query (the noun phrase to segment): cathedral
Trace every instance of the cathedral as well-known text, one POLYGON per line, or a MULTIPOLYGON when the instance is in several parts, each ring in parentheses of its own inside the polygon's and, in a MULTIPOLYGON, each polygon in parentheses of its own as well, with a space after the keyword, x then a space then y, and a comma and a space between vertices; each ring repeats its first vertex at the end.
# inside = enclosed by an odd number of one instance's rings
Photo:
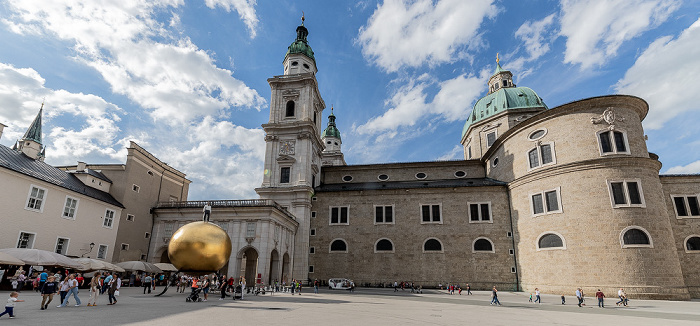
POLYGON ((269 121, 264 125, 266 148, 262 182, 256 190, 260 199, 162 202, 152 209, 153 225, 148 261, 168 262, 167 244, 175 229, 200 218, 204 204, 212 205, 211 221, 226 230, 232 239, 232 255, 221 273, 266 284, 277 281, 349 278, 360 284, 378 285, 407 280, 428 288, 447 283, 470 284, 473 289, 489 289, 494 285, 505 291, 533 291, 536 286, 544 293, 570 293, 578 286, 591 293, 598 289, 613 293, 622 286, 631 297, 682 300, 700 297, 700 175, 660 175, 661 164, 656 154, 648 152, 642 123, 650 108, 642 98, 625 95, 609 95, 579 100, 551 108, 530 88, 515 85, 512 73, 498 63, 484 90, 488 93, 478 100, 468 116, 461 135, 453 135, 464 147, 464 160, 355 165, 346 165, 342 151, 342 139, 331 110, 325 129, 321 118, 326 105, 319 91, 315 57, 307 39, 309 32, 302 21, 283 61, 283 74, 267 79, 271 89, 269 121))

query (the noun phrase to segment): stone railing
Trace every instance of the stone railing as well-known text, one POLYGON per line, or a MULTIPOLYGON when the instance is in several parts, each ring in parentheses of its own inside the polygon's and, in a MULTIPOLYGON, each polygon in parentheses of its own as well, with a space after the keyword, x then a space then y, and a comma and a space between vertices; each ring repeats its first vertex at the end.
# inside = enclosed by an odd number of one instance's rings
POLYGON ((249 199, 245 200, 218 200, 196 201, 178 201, 158 202, 154 208, 202 208, 207 204, 212 205, 212 209, 230 207, 275 207, 290 218, 296 220, 294 216, 283 207, 274 201, 267 199, 249 199))

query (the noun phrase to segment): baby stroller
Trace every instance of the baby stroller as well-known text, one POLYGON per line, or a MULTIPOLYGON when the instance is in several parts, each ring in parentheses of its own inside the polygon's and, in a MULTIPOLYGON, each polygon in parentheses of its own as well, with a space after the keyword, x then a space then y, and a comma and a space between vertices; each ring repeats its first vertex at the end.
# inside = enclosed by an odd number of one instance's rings
POLYGON ((235 286, 233 296, 233 300, 242 299, 242 288, 239 284, 238 286, 235 286))
POLYGON ((197 288, 192 291, 192 293, 186 298, 186 302, 202 302, 202 298, 199 295, 202 290, 199 288, 197 288))

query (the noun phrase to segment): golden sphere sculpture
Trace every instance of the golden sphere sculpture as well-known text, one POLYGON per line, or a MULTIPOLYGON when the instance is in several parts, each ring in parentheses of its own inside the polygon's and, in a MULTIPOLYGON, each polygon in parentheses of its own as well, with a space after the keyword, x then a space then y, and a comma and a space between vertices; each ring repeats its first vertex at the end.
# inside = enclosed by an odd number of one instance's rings
POLYGON ((192 274, 200 274, 218 271, 228 262, 232 249, 231 239, 225 231, 215 224, 205 221, 199 221, 186 224, 177 230, 170 239, 168 247, 168 255, 171 262, 179 271, 186 272, 192 274))

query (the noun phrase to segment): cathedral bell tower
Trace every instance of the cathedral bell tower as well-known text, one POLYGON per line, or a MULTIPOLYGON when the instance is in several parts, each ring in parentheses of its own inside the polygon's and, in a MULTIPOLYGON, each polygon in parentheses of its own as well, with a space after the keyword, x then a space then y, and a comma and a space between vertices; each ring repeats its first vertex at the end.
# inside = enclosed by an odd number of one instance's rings
MULTIPOLYGON (((285 74, 267 79, 271 88, 270 115, 268 123, 262 125, 265 132, 266 148, 263 181, 261 186, 255 190, 261 198, 273 200, 285 208, 296 217, 299 227, 296 233, 293 252, 289 252, 292 268, 290 275, 282 275, 288 280, 297 279, 306 280, 308 276, 308 263, 309 233, 313 187, 318 185, 321 163, 321 154, 324 148, 320 137, 321 121, 321 114, 325 107, 325 103, 321 97, 315 75, 317 71, 315 59, 307 41, 308 31, 304 25, 304 17, 302 17, 302 24, 296 28, 296 39, 289 47, 283 62, 285 74)), ((286 253, 284 248, 277 248, 281 255, 286 253)))

